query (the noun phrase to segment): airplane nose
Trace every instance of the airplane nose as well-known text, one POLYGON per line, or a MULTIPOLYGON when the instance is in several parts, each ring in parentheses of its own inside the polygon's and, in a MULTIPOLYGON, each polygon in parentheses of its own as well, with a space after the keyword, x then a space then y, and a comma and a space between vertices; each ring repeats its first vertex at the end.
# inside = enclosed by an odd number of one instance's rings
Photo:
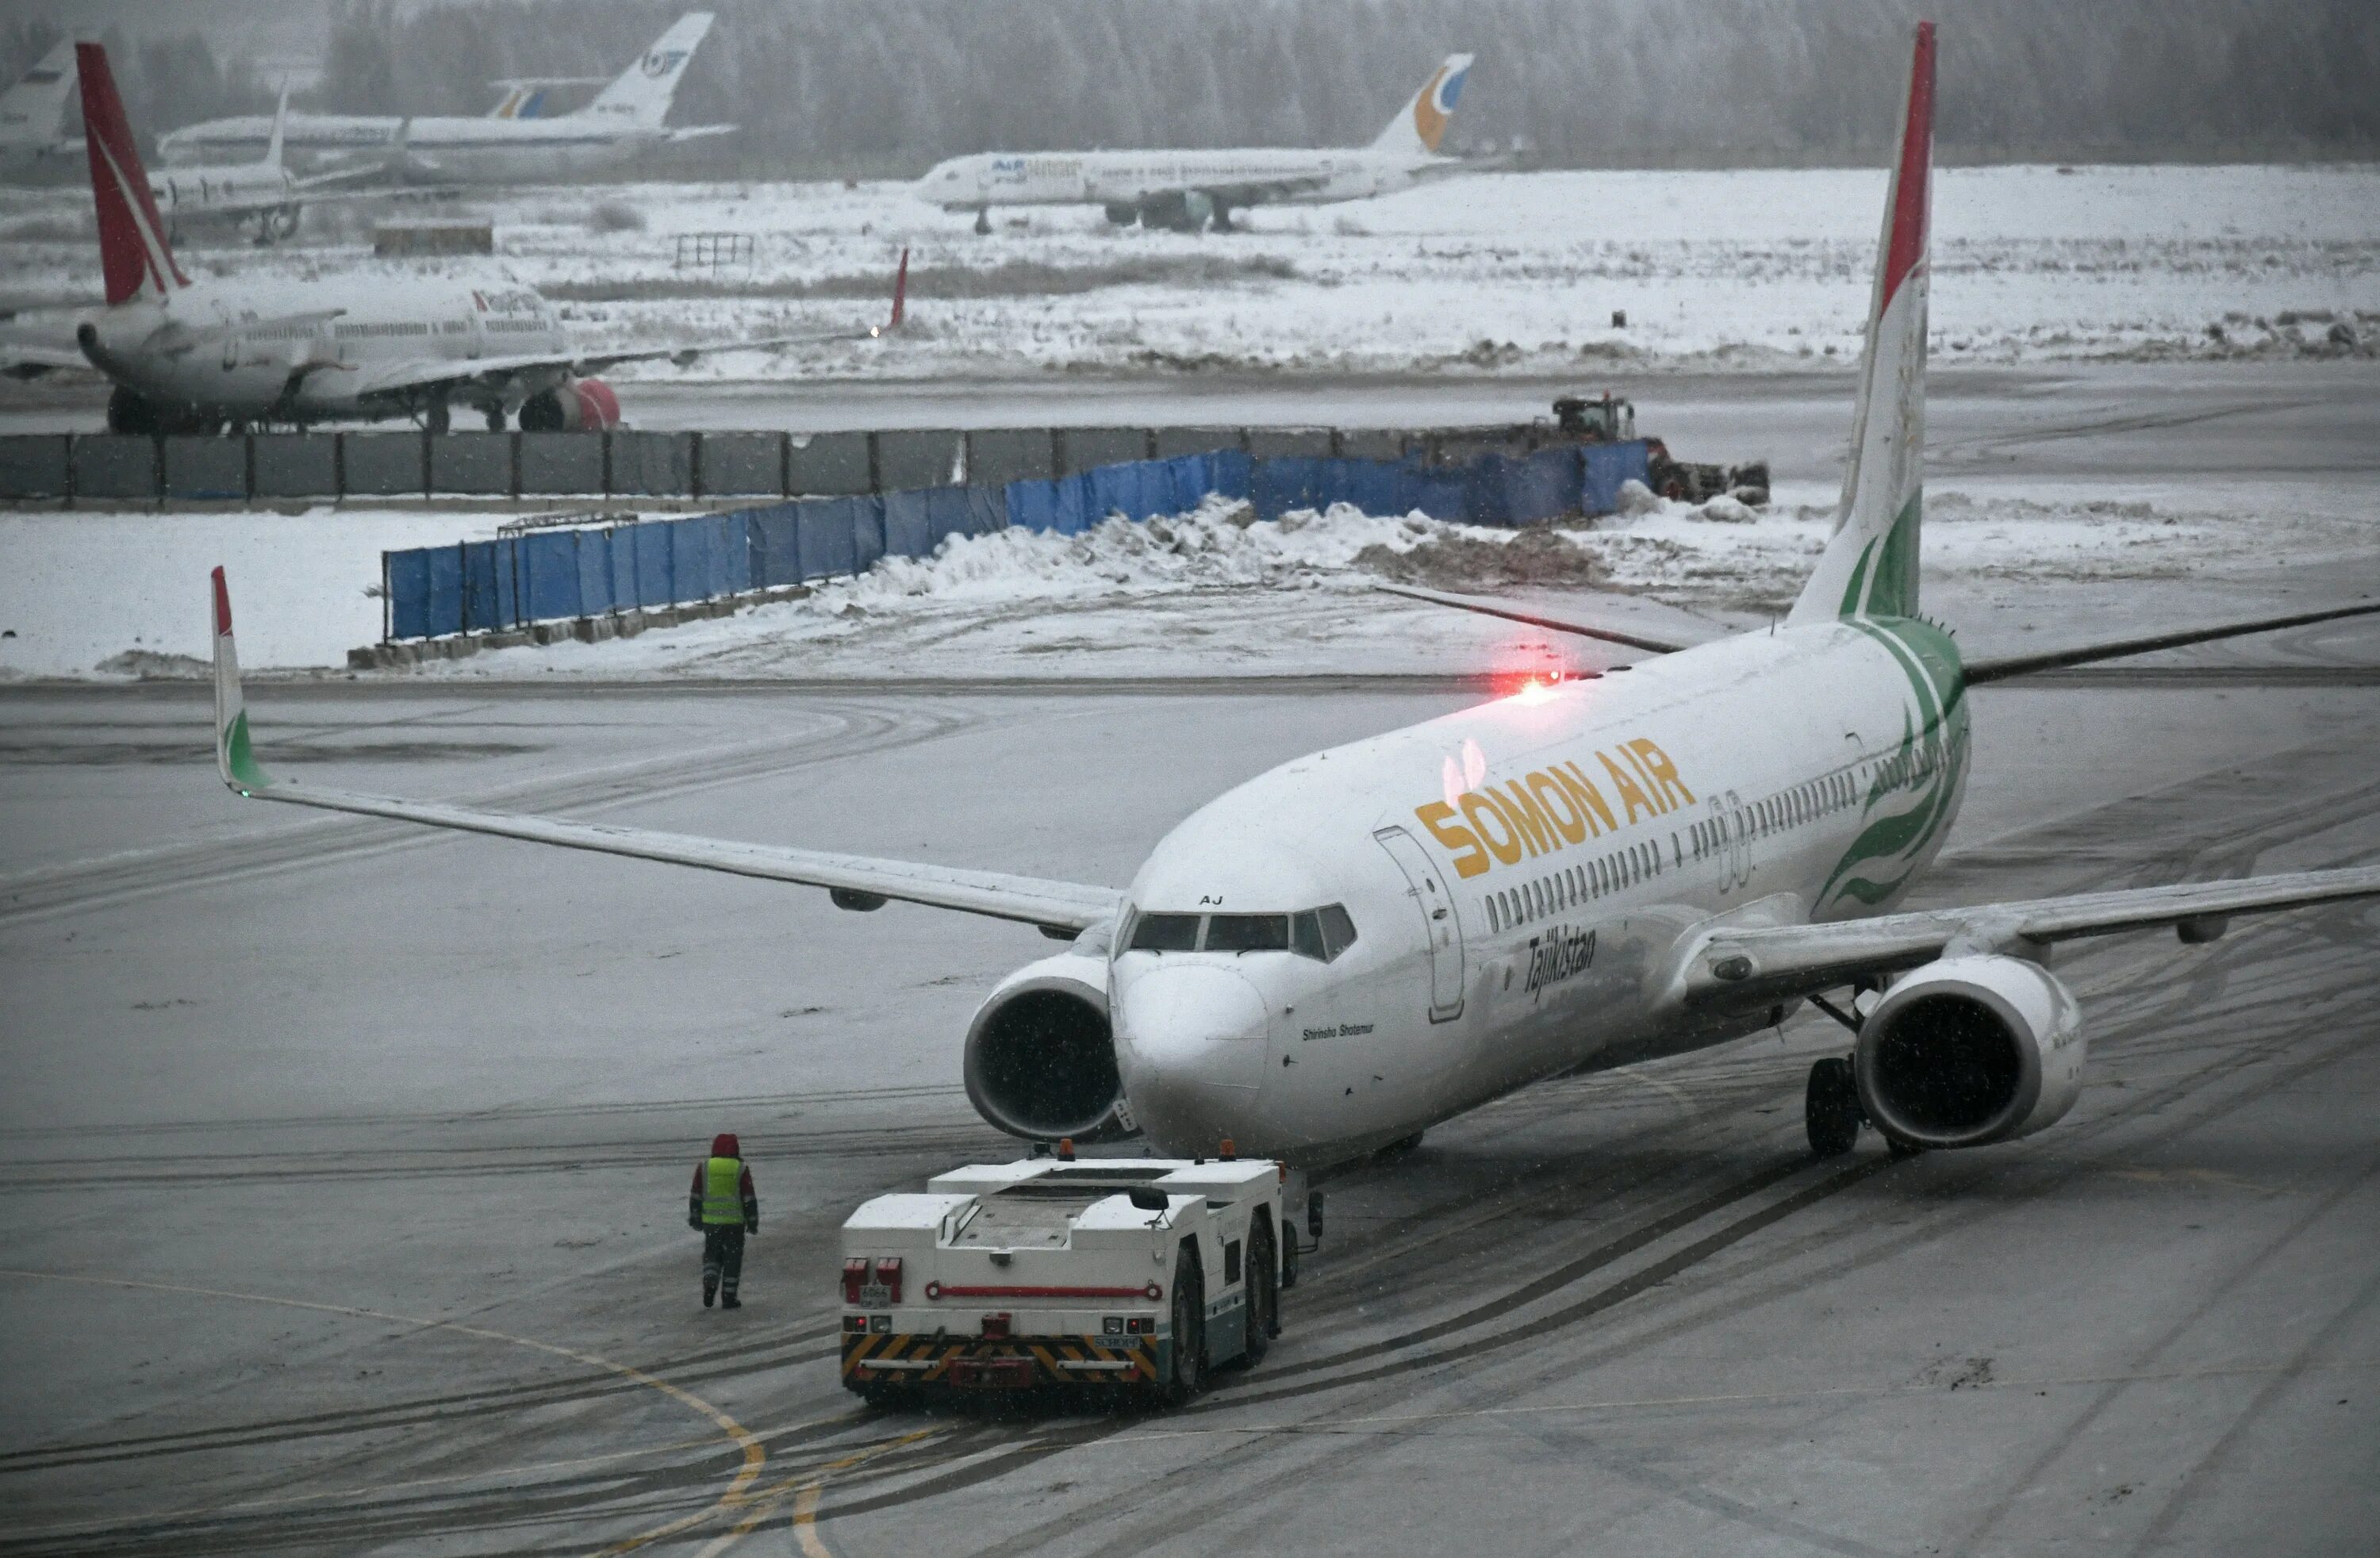
POLYGON ((1230 968, 1196 965, 1148 970, 1123 987, 1115 1019, 1116 1051, 1126 1096, 1153 1140, 1196 1152, 1208 1151, 1248 1120, 1264 1076, 1269 1029, 1267 1004, 1255 984, 1230 968))

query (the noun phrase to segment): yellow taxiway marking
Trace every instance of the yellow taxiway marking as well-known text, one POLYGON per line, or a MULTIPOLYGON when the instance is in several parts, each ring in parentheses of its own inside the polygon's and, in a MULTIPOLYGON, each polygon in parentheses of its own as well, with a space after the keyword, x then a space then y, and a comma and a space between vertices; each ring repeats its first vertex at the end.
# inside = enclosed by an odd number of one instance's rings
POLYGON ((757 1480, 767 1457, 762 1442, 726 1412, 690 1392, 648 1371, 578 1349, 461 1322, 407 1316, 358 1307, 159 1282, 0 1268, 0 1275, 245 1301, 450 1332, 524 1347, 601 1369, 655 1390, 708 1418, 741 1450, 742 1462, 727 1491, 701 1514, 673 1522, 601 1550, 599 1558, 629 1552, 709 1519, 720 1511, 739 1506, 746 1491, 757 1480))

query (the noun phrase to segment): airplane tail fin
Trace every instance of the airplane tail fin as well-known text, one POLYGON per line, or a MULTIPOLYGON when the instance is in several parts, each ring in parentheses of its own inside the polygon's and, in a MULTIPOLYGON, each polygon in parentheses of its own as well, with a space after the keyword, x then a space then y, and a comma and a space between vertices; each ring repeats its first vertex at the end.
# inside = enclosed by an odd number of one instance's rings
POLYGON ((886 329, 890 331, 898 329, 904 324, 905 314, 905 291, 909 262, 909 250, 905 245, 900 256, 890 317, 886 329))
POLYGON ((0 123, 21 126, 42 144, 55 140, 65 122, 67 108, 76 87, 74 42, 70 37, 60 41, 0 96, 0 123))
POLYGON ((273 171, 280 171, 283 165, 289 92, 289 85, 285 77, 281 85, 266 149, 262 160, 262 166, 273 171))
POLYGON ((1929 205, 1936 55, 1935 24, 1919 22, 1898 152, 1891 176, 1861 371, 1853 435, 1835 532, 1787 618, 1790 623, 1916 615, 1918 608, 1927 323, 1929 205))
POLYGON ((714 21, 712 12, 692 11, 680 18, 631 66, 577 113, 629 128, 657 128, 662 124, 685 68, 714 21))
POLYGON ((1474 56, 1469 54, 1450 55, 1392 119, 1372 144, 1372 150, 1401 152, 1415 156, 1436 155, 1443 139, 1474 56))
POLYGON ((190 284, 175 261, 103 45, 79 42, 76 49, 86 127, 86 142, 96 208, 107 304, 114 306, 146 293, 162 299, 190 284))

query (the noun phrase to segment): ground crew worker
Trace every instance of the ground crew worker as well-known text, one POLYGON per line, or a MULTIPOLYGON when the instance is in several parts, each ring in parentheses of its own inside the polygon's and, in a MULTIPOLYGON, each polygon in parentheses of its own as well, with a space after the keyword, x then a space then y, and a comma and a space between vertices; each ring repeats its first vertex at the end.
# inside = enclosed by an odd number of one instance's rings
POLYGON ((745 1236, 758 1233, 759 1211, 752 1175, 740 1158, 740 1145, 735 1133, 721 1133, 713 1138, 709 1158, 696 1167, 688 1202, 688 1224, 704 1235, 702 1263, 702 1302, 710 1308, 717 1296, 723 1309, 740 1308, 738 1291, 745 1236))

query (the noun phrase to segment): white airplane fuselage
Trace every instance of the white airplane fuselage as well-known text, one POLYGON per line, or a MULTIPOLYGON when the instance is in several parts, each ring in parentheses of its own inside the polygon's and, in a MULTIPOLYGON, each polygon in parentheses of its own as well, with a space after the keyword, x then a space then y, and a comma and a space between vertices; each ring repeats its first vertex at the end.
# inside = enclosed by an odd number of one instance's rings
MULTIPOLYGON (((492 184, 538 182, 614 170, 670 137, 667 130, 628 121, 611 123, 590 110, 548 119, 455 116, 290 116, 285 131, 285 151, 318 158, 384 158, 391 173, 434 183, 492 184)), ((271 134, 271 116, 246 116, 213 121, 177 131, 160 141, 160 153, 169 164, 200 160, 225 161, 262 156, 271 134)))
POLYGON ((1362 199, 1408 189, 1462 166, 1454 158, 1414 157, 1366 149, 1312 150, 1252 148, 1211 151, 1103 152, 974 154, 939 164, 914 187, 922 199, 953 212, 993 206, 1084 204, 1131 205, 1178 192, 1277 187, 1282 191, 1255 203, 1318 204, 1362 199))
POLYGON ((385 278, 273 284, 269 289, 244 283, 200 281, 161 302, 146 298, 91 312, 78 337, 87 357, 116 382, 154 401, 197 407, 226 419, 309 420, 393 414, 405 408, 393 398, 377 406, 357 393, 376 366, 429 359, 467 364, 481 359, 549 352, 565 359, 570 349, 565 328, 538 293, 517 284, 385 278))
POLYGON ((1130 951, 1138 920, 1126 918, 1097 976, 1106 984, 1124 1096, 1151 1140, 1167 1152, 1211 1152, 1227 1137, 1245 1153, 1325 1163, 1389 1144, 1536 1079, 1701 1048, 1768 1027, 1776 1009, 1687 1008, 1677 986, 1689 931, 1718 917, 1751 924, 1841 919, 1888 908, 1937 853, 1964 791, 1968 733, 1955 651, 1947 637, 1919 623, 1837 623, 1739 637, 1298 759, 1224 794, 1163 839, 1131 885, 1131 915, 1276 913, 1343 904, 1358 938, 1330 963, 1292 952, 1130 951), (1512 803, 1515 784, 1543 810, 1535 823, 1512 803), (1858 862, 1889 854, 1885 882, 1858 862))

